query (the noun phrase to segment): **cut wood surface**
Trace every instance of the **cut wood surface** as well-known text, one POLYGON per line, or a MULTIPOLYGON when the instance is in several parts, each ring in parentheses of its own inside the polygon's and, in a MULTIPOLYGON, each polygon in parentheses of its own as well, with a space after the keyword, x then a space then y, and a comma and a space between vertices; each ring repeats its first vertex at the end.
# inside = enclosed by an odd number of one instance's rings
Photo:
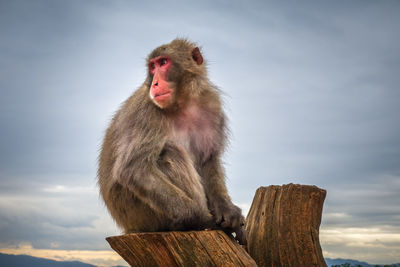
POLYGON ((259 266, 277 267, 278 266, 290 267, 313 266, 327 266, 324 260, 319 240, 319 227, 321 222, 322 210, 326 194, 326 191, 315 186, 288 184, 289 185, 277 186, 260 187, 256 192, 253 202, 246 220, 247 240, 247 249, 249 253, 259 266))
POLYGON ((186 231, 135 233, 105 238, 114 250, 118 253, 132 266, 227 266, 257 266, 255 262, 237 242, 231 239, 222 231, 213 230, 211 231, 186 231))

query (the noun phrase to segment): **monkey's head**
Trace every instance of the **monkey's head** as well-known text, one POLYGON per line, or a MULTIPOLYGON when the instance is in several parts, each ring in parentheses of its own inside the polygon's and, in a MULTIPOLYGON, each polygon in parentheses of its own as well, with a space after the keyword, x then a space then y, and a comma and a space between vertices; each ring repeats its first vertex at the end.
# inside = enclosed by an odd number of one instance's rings
POLYGON ((199 77, 206 77, 206 70, 203 58, 199 48, 195 44, 183 39, 175 39, 170 43, 159 47, 152 51, 147 59, 148 69, 148 77, 147 81, 149 93, 149 96, 153 103, 162 109, 166 109, 183 103, 187 103, 190 99, 199 95, 201 86, 193 84, 201 80, 199 77))

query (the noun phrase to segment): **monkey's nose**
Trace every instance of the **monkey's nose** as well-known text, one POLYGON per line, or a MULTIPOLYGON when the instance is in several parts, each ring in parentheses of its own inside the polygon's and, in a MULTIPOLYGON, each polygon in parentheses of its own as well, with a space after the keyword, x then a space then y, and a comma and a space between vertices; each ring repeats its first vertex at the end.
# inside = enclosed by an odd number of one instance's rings
POLYGON ((154 85, 154 86, 158 86, 158 82, 157 81, 154 85))

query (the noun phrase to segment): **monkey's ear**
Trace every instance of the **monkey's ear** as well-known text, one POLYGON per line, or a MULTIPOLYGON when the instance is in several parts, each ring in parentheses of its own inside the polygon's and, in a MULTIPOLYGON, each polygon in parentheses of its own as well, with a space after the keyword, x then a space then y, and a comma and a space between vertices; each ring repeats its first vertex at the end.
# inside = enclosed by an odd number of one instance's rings
POLYGON ((201 65, 203 62, 203 58, 200 51, 198 47, 195 47, 192 51, 192 57, 195 62, 199 65, 201 65))

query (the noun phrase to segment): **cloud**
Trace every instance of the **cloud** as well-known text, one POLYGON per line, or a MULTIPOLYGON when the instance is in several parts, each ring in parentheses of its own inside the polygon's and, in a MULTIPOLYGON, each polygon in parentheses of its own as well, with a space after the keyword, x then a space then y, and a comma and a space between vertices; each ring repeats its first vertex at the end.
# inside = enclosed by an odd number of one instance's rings
POLYGON ((346 189, 344 185, 339 185, 328 193, 327 200, 324 210, 328 216, 323 218, 323 225, 330 227, 335 226, 350 227, 354 226, 363 227, 379 227, 388 225, 399 226, 400 200, 396 197, 400 189, 400 176, 387 176, 383 176, 371 178, 364 183, 356 184, 352 185, 351 189, 346 189), (343 214, 342 219, 331 214, 343 214))
POLYGON ((90 187, 81 187, 83 186, 72 187, 61 185, 57 185, 53 186, 44 188, 43 189, 44 192, 53 193, 72 193, 83 194, 81 193, 90 194, 97 194, 97 192, 96 188, 90 187))
POLYGON ((1 253, 17 255, 23 254, 32 256, 37 257, 50 259, 58 261, 79 261, 92 264, 98 266, 126 266, 126 263, 116 252, 108 250, 100 250, 96 251, 90 250, 66 250, 44 249, 36 249, 29 243, 21 243, 14 247, 0 248, 1 253))
POLYGON ((53 185, 48 177, 43 183, 34 183, 24 190, 18 190, 21 186, 20 179, 0 180, 1 189, 6 184, 5 190, 1 190, 0 201, 0 243, 14 246, 22 242, 28 242, 38 249, 52 248, 56 243, 59 249, 104 249, 109 248, 104 239, 107 236, 115 235, 120 233, 108 214, 99 197, 97 186, 93 183, 89 183, 81 176, 58 177, 53 176, 53 185), (64 180, 66 184, 58 184, 64 180))
POLYGON ((359 228, 345 228, 327 227, 320 231, 320 239, 323 250, 324 257, 333 258, 344 258, 353 259, 355 258, 373 264, 388 264, 400 262, 400 257, 398 253, 400 250, 400 227, 391 228, 393 227, 371 228, 367 227, 359 228), (374 250, 374 254, 370 252, 374 250))

